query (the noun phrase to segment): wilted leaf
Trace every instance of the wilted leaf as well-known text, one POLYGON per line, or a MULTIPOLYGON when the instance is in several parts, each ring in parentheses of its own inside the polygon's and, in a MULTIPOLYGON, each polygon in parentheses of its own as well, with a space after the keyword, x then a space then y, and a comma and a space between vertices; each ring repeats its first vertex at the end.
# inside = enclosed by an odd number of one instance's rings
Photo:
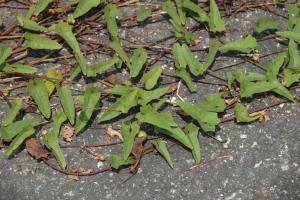
POLYGON ((217 5, 215 1, 216 0, 210 0, 210 9, 209 26, 209 30, 212 32, 221 32, 225 30, 225 27, 223 19, 222 19, 217 5))
POLYGON ((149 90, 151 89, 156 85, 159 78, 162 72, 162 68, 160 66, 156 66, 154 67, 150 70, 148 72, 144 73, 140 81, 144 84, 146 89, 149 90))
POLYGON ((101 4, 100 3, 104 2, 101 0, 79 0, 79 2, 73 14, 74 19, 75 19, 83 15, 93 8, 94 7, 96 7, 101 4))
POLYGON ((187 147, 191 149, 192 149, 192 146, 189 140, 185 134, 178 126, 169 112, 157 112, 155 109, 150 106, 143 106, 138 114, 136 114, 136 118, 141 122, 150 124, 161 129, 162 129, 161 133, 166 134, 171 137, 172 137, 180 142, 187 147))
POLYGON ((148 58, 146 50, 144 48, 138 47, 140 48, 135 49, 132 56, 130 62, 131 60, 131 65, 128 66, 130 70, 130 76, 132 77, 136 77, 140 72, 143 66, 147 61, 147 57, 148 58))
POLYGON ((73 99, 71 90, 70 89, 70 88, 64 85, 56 85, 56 88, 63 110, 71 124, 74 125, 75 121, 75 108, 73 99))
POLYGON ((220 47, 219 50, 224 51, 237 51, 245 53, 249 53, 255 49, 257 45, 256 40, 253 36, 249 35, 245 38, 244 38, 231 42, 229 42, 220 47))
POLYGON ((135 122, 136 123, 131 123, 127 121, 122 124, 122 128, 121 131, 124 137, 123 144, 123 155, 124 159, 127 159, 129 156, 133 148, 134 144, 134 140, 140 129, 140 126, 135 122))
POLYGON ((80 113, 78 120, 76 123, 75 128, 75 133, 77 134, 83 130, 86 126, 90 119, 95 109, 98 104, 101 94, 100 90, 99 89, 95 87, 90 87, 92 88, 86 88, 84 96, 84 106, 80 113))
POLYGON ((256 23, 254 28, 255 32, 260 33, 266 30, 272 30, 277 29, 278 23, 277 21, 272 19, 271 19, 262 18, 258 19, 256 23))
POLYGON ((137 13, 137 21, 141 22, 147 19, 151 14, 151 9, 143 5, 144 6, 141 6, 137 13))
POLYGON ((131 156, 126 159, 121 156, 114 155, 110 155, 108 158, 109 161, 112 168, 117 169, 121 168, 119 167, 121 166, 134 164, 135 160, 132 156, 131 156))
POLYGON ((54 155, 61 168, 66 168, 66 162, 63 154, 59 145, 58 137, 59 137, 60 128, 63 122, 67 120, 67 118, 63 112, 59 111, 58 111, 53 114, 53 129, 51 133, 49 133, 49 132, 44 135, 43 140, 46 146, 54 155))
POLYGON ((35 78, 35 79, 29 81, 28 87, 28 91, 30 95, 33 98, 42 114, 47 118, 50 118, 51 112, 50 103, 49 101, 47 89, 43 80, 39 78, 35 78))
POLYGON ((192 123, 189 123, 186 127, 187 136, 188 136, 191 142, 193 147, 192 151, 193 157, 195 161, 195 164, 199 164, 201 160, 201 153, 199 141, 198 136, 199 132, 199 128, 192 123))
MULTIPOLYGON (((7 59, 12 53, 12 48, 6 44, 2 45, 1 44, 0 51, 0 67, 4 62, 5 64, 5 62, 7 59)), ((0 68, 1 70, 1 66, 0 68)))
POLYGON ((74 33, 73 35, 72 29, 68 23, 61 21, 57 24, 55 24, 50 27, 49 26, 49 31, 52 31, 56 33, 66 41, 67 43, 72 49, 74 51, 75 57, 84 75, 86 75, 86 60, 82 53, 80 49, 80 47, 76 39, 74 33))
POLYGON ((198 6, 198 5, 193 2, 189 0, 183 0, 182 3, 183 8, 187 10, 190 15, 196 20, 200 22, 208 22, 209 20, 209 18, 203 9, 198 6))
POLYGON ((38 15, 47 8, 48 5, 54 1, 52 0, 39 0, 35 7, 34 13, 32 13, 36 16, 38 15))
POLYGON ((37 126, 40 122, 42 120, 38 118, 33 118, 31 119, 25 119, 18 121, 15 122, 8 125, 9 126, 4 126, 0 128, 1 135, 1 139, 2 139, 7 142, 9 142, 17 135, 23 130, 28 128, 31 127, 37 126))
POLYGON ((24 46, 28 48, 35 49, 39 49, 56 50, 61 49, 62 47, 56 40, 52 40, 45 36, 36 34, 28 33, 25 34, 25 39, 24 46))
POLYGON ((17 99, 14 100, 11 104, 11 106, 3 122, 2 126, 6 126, 12 123, 22 107, 23 106, 22 99, 17 98, 17 99))
POLYGON ((46 28, 31 20, 22 15, 23 14, 18 13, 17 16, 17 20, 20 26, 25 29, 33 31, 42 32, 47 30, 46 28))
POLYGON ((28 74, 32 74, 37 72, 37 68, 25 65, 19 63, 15 63, 10 65, 8 64, 6 64, 1 70, 9 72, 14 72, 28 74))
POLYGON ((158 140, 154 140, 150 142, 155 146, 155 148, 165 159, 171 168, 173 168, 173 163, 171 157, 167 148, 166 142, 160 139, 156 139, 158 140))
POLYGON ((235 105, 234 112, 236 119, 237 122, 251 122, 256 120, 259 119, 260 116, 259 115, 255 116, 249 116, 249 114, 245 106, 240 103, 238 103, 235 105))
POLYGON ((37 143, 36 139, 32 138, 31 138, 27 140, 26 141, 26 149, 28 153, 36 159, 46 158, 48 157, 50 153, 46 150, 39 144, 37 143))
POLYGON ((31 127, 27 127, 29 128, 26 128, 22 130, 21 131, 13 140, 8 147, 8 148, 5 149, 5 153, 7 156, 11 156, 16 149, 19 148, 20 144, 21 146, 25 140, 25 139, 29 137, 35 133, 35 129, 31 127))

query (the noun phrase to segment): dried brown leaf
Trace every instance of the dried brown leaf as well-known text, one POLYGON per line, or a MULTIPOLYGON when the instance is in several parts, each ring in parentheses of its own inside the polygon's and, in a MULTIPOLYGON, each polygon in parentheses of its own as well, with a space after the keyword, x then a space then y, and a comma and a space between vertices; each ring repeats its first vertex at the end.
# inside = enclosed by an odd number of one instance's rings
POLYGON ((68 178, 72 180, 79 181, 80 179, 80 177, 75 175, 68 175, 68 178))
POLYGON ((110 137, 112 137, 116 136, 121 140, 123 141, 123 137, 121 133, 111 128, 113 127, 109 126, 106 132, 110 137))
POLYGON ((74 134, 74 128, 67 125, 64 125, 62 128, 62 134, 63 138, 66 142, 70 142, 72 141, 72 137, 74 134))
POLYGON ((35 138, 31 138, 26 141, 26 149, 28 153, 32 156, 37 159, 46 158, 50 155, 50 152, 49 152, 43 148, 40 144, 38 144, 35 138))

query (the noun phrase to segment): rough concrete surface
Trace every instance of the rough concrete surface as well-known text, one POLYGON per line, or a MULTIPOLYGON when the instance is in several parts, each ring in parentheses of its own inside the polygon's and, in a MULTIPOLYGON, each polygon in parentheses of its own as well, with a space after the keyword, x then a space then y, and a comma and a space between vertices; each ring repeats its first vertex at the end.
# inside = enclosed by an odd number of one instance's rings
MULTIPOLYGON (((55 171, 44 164, 33 159, 24 150, 9 160, 0 149, 0 200, 50 200, 71 199, 75 200, 116 199, 155 199, 159 200, 168 199, 242 200, 263 199, 273 200, 277 199, 284 200, 300 199, 300 129, 299 124, 300 112, 298 104, 283 104, 277 107, 267 110, 271 120, 266 122, 257 122, 250 124, 239 125, 233 122, 222 124, 216 134, 219 139, 227 139, 226 143, 222 144, 204 135, 200 136, 203 160, 203 165, 188 171, 193 164, 191 153, 176 144, 169 149, 174 162, 174 169, 169 168, 167 164, 159 155, 153 154, 147 155, 142 159, 140 168, 137 174, 124 182, 130 175, 126 169, 113 173, 105 173, 89 177, 83 177, 78 181, 73 180, 66 176, 55 171)), ((245 13, 237 14, 225 19, 227 27, 234 27, 237 31, 225 34, 225 40, 233 40, 252 32, 251 28, 256 20, 260 17, 266 17, 275 18, 281 21, 281 29, 286 26, 285 20, 260 10, 255 10, 245 13)), ((126 28, 120 31, 121 37, 125 37, 128 39, 141 37, 135 31, 140 34, 142 29, 147 28, 143 40, 147 42, 155 41, 170 35, 171 26, 166 21, 133 28, 129 32, 126 28)), ((81 152, 77 149, 64 149, 68 164, 72 166, 84 166, 94 168, 102 168, 105 164, 93 160, 85 153, 81 152)), ((105 142, 113 139, 102 136, 107 124, 98 126, 95 122, 94 128, 89 129, 72 143, 90 143, 105 142)), ((191 102, 196 101, 204 94, 209 91, 215 91, 215 87, 199 84, 197 93, 191 95, 183 85, 181 95, 191 102)), ((259 42, 258 53, 270 52, 282 46, 275 41, 259 42)), ((219 57, 211 69, 215 69, 234 61, 235 57, 219 57)), ((200 48, 208 44, 207 34, 201 30, 196 33, 201 39, 200 48)), ((101 150, 106 155, 112 152, 120 154, 121 146, 110 148, 105 148, 101 150)), ((0 120, 2 120, 7 109, 6 104, 0 103, 0 120)), ((248 63, 237 67, 242 67, 249 71, 258 69, 248 63)), ((7 14, 14 11, 2 9, 7 23, 11 19, 7 14)), ((174 70, 172 63, 165 62, 169 71, 174 70)), ((268 63, 271 59, 261 59, 262 64, 268 63)), ((113 123, 114 128, 119 128, 118 123, 113 123)), ((224 77, 224 70, 218 73, 224 77)), ((217 80, 208 76, 207 80, 217 80)))

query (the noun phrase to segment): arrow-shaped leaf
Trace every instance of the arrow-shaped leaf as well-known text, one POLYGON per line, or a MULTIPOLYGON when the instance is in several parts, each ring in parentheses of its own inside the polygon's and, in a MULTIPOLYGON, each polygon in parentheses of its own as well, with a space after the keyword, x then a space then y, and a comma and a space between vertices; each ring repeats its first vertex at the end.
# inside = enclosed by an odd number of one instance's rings
POLYGON ((29 81, 28 88, 29 93, 32 97, 36 103, 40 111, 46 118, 50 118, 51 113, 50 104, 48 96, 47 89, 43 80, 39 78, 35 78, 35 79, 29 81))
POLYGON ((84 106, 81 112, 80 113, 78 120, 76 123, 75 128, 75 133, 77 134, 81 132, 85 127, 89 121, 92 116, 93 112, 94 112, 96 107, 98 104, 101 94, 99 88, 93 87, 89 88, 86 88, 84 96, 83 105, 84 106))
POLYGON ((56 50, 61 49, 62 47, 56 40, 52 40, 45 36, 36 34, 28 33, 25 34, 25 39, 24 46, 28 48, 35 49, 39 49, 56 50))
POLYGON ((154 140, 150 142, 155 146, 155 148, 165 159, 171 168, 173 168, 173 163, 167 147, 166 142, 160 139, 156 139, 158 140, 154 140))

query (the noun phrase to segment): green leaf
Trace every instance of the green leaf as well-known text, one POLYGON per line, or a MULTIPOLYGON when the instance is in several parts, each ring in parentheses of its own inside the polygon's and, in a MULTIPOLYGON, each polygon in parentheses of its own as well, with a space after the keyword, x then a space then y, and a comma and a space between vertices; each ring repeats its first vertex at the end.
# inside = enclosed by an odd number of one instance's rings
POLYGON ((144 73, 140 81, 141 82, 144 84, 146 89, 149 90, 151 89, 156 85, 159 78, 162 72, 162 68, 160 66, 156 66, 154 67, 150 70, 148 72, 144 73))
POLYGON ((53 2, 53 0, 39 0, 35 7, 34 13, 32 13, 36 16, 37 16, 47 8, 49 4, 53 2))
POLYGON ((139 89, 138 94, 138 103, 141 105, 145 105, 152 101, 153 100, 160 98, 160 97, 166 93, 169 89, 169 87, 161 87, 163 88, 158 88, 154 90, 150 91, 146 91, 146 90, 139 89))
POLYGON ((51 67, 47 72, 46 76, 49 78, 54 78, 59 80, 55 81, 44 80, 46 88, 47 88, 48 96, 52 96, 51 95, 53 92, 55 88, 55 82, 60 82, 63 78, 62 72, 58 70, 54 70, 56 69, 53 67, 51 67))
POLYGON ((197 88, 195 84, 192 81, 190 74, 184 69, 177 69, 176 72, 176 76, 180 77, 186 84, 188 88, 191 92, 196 92, 197 88))
POLYGON ((151 14, 151 9, 143 5, 144 6, 141 6, 137 13, 137 21, 141 22, 147 19, 151 14))
POLYGON ((195 125, 193 123, 189 123, 186 127, 187 136, 188 136, 191 142, 193 147, 192 152, 193 157, 196 165, 200 163, 201 159, 201 151, 198 136, 199 132, 199 128, 195 125))
POLYGON ((79 75, 81 71, 80 67, 77 63, 73 68, 71 72, 70 79, 70 80, 74 80, 78 75, 79 77, 79 75))
POLYGON ((166 142, 160 139, 156 139, 158 140, 154 140, 150 142, 155 146, 155 148, 164 158, 172 169, 173 167, 173 163, 167 147, 166 142))
POLYGON ((162 8, 165 12, 169 13, 168 14, 171 18, 173 22, 174 23, 179 26, 181 26, 181 21, 179 16, 177 12, 177 10, 174 4, 175 3, 173 3, 169 0, 168 0, 162 4, 162 8))
POLYGON ((17 20, 20 26, 25 29, 33 31, 42 32, 47 30, 46 28, 31 20, 27 18, 23 15, 19 13, 17 15, 17 20))
POLYGON ((8 125, 9 126, 4 126, 0 128, 1 135, 1 139, 5 140, 3 141, 9 142, 24 129, 25 129, 29 127, 33 127, 39 125, 39 124, 41 121, 41 119, 37 118, 34 118, 30 119, 25 119, 18 121, 15 122, 8 125))
POLYGON ((189 0, 183 0, 182 4, 183 8, 187 10, 190 15, 196 20, 200 22, 208 22, 209 20, 209 18, 203 9, 201 8, 196 4, 189 0))
POLYGON ((25 35, 25 39, 24 46, 28 48, 35 49, 45 49, 54 50, 61 49, 62 47, 56 40, 52 40, 47 37, 43 35, 34 34, 30 33, 26 33, 25 35))
POLYGON ((121 43, 119 41, 115 40, 116 41, 109 42, 108 46, 113 49, 123 62, 128 66, 130 66, 130 61, 126 53, 122 48, 121 43))
POLYGON ((288 99, 293 102, 295 102, 293 95, 290 93, 288 89, 287 89, 279 83, 277 82, 276 88, 273 89, 273 93, 274 92, 288 99))
POLYGON ((1 70, 9 72, 14 72, 26 74, 32 74, 37 72, 37 69, 34 67, 29 66, 18 63, 16 63, 9 65, 10 64, 6 64, 1 70))
POLYGON ((79 118, 75 126, 75 133, 77 134, 81 132, 86 126, 91 118, 93 113, 94 112, 96 107, 98 104, 101 94, 99 88, 93 87, 89 88, 86 88, 84 96, 83 108, 80 113, 79 118))
POLYGON ((131 58, 131 65, 128 66, 130 71, 130 76, 133 77, 137 77, 140 72, 143 66, 147 61, 148 56, 146 50, 144 48, 140 47, 136 49, 135 49, 131 58))
POLYGON ((256 40, 253 36, 249 35, 245 38, 244 38, 231 42, 229 42, 220 47, 219 50, 224 51, 222 52, 233 51, 237 51, 245 53, 249 53, 255 49, 257 45, 256 40))
POLYGON ((232 72, 226 72, 227 86, 230 92, 231 91, 233 90, 232 85, 234 81, 235 77, 234 79, 234 76, 232 72))
POLYGON ((28 88, 29 93, 32 97, 36 103, 40 111, 46 118, 50 118, 51 112, 47 89, 43 80, 39 78, 35 78, 35 79, 29 81, 28 88))
POLYGON ((117 16, 121 16, 121 14, 116 5, 114 4, 108 4, 103 11, 104 11, 105 18, 107 25, 107 29, 110 34, 113 41, 119 41, 119 33, 117 24, 116 19, 117 16))
POLYGON ((15 150, 17 150, 19 146, 21 146, 26 139, 27 138, 31 136, 35 133, 35 129, 31 128, 33 127, 29 127, 27 128, 22 130, 13 140, 8 147, 7 149, 6 147, 5 153, 7 156, 11 156, 15 150))
POLYGON ((295 41, 299 44, 300 42, 300 34, 297 32, 287 31, 283 31, 285 32, 276 32, 276 34, 282 37, 287 38, 291 40, 291 39, 295 41))
POLYGON ((256 94, 266 92, 271 90, 275 88, 276 86, 271 83, 267 81, 252 82, 244 81, 242 82, 240 82, 240 96, 243 97, 250 97, 254 94, 256 94))
POLYGON ((204 95, 201 102, 197 104, 198 109, 206 111, 215 112, 224 112, 225 108, 226 108, 226 104, 224 100, 224 99, 220 98, 222 97, 222 94, 220 93, 210 93, 205 95, 204 95))
POLYGON ((22 107, 23 106, 22 99, 18 98, 14 100, 11 104, 10 110, 8 111, 6 116, 3 122, 2 126, 6 126, 12 123, 22 107))
POLYGON ((299 66, 300 61, 300 57, 298 51, 298 47, 297 49, 298 45, 294 42, 295 41, 291 39, 290 41, 289 39, 288 51, 289 59, 289 63, 287 68, 294 70, 298 72, 300 71, 300 64, 299 66))
POLYGON ((60 99, 61 104, 65 114, 72 125, 74 125, 75 121, 75 108, 73 99, 72 94, 72 93, 69 87, 63 85, 61 86, 57 84, 56 87, 57 92, 60 99))
POLYGON ((102 0, 80 0, 73 14, 74 19, 78 18, 79 17, 84 15, 85 14, 94 7, 96 7, 102 3, 102 0))
POLYGON ((53 114, 53 129, 51 133, 46 133, 43 137, 43 141, 48 149, 51 150, 55 157, 61 168, 65 169, 66 167, 66 162, 63 154, 61 149, 59 145, 59 136, 60 128, 63 122, 67 120, 67 119, 64 113, 60 111, 58 111, 53 114))
POLYGON ((267 70, 266 74, 266 78, 270 81, 277 81, 277 77, 279 73, 280 69, 284 63, 285 59, 286 59, 287 55, 284 51, 283 53, 279 53, 276 57, 271 63, 267 65, 266 70, 267 70))
POLYGON ((194 105, 188 102, 181 101, 177 101, 177 105, 180 106, 181 109, 191 117, 196 120, 200 125, 202 129, 206 132, 214 132, 216 128, 216 127, 220 122, 220 121, 216 112, 209 112, 201 109, 196 105, 194 105))
POLYGON ((39 49, 56 50, 61 49, 62 47, 56 40, 52 40, 45 36, 36 34, 26 33, 25 36, 24 46, 28 48, 35 49, 39 49))
POLYGON ((209 30, 212 32, 223 32, 225 29, 225 27, 223 19, 221 17, 219 10, 215 1, 216 0, 210 0, 210 9, 209 26, 209 30))
POLYGON ((12 49, 9 45, 5 44, 3 45, 1 45, 0 48, 0 66, 3 64, 12 53, 12 49))
POLYGON ((188 65, 191 72, 193 74, 196 76, 200 74, 203 74, 205 70, 203 64, 201 64, 186 44, 183 44, 179 53, 181 54, 181 57, 179 57, 179 59, 183 59, 182 58, 183 57, 185 61, 186 62, 182 64, 186 64, 185 63, 188 65))
POLYGON ((205 71, 211 66, 215 59, 217 53, 222 44, 216 39, 210 39, 209 44, 209 52, 207 56, 207 58, 203 65, 203 70, 205 71))
POLYGON ((185 69, 187 65, 187 64, 186 60, 184 56, 187 54, 183 52, 185 51, 185 49, 181 47, 179 43, 175 43, 173 46, 172 50, 173 54, 174 62, 176 69, 185 69))
POLYGON ((288 15, 289 13, 288 22, 288 29, 289 31, 293 30, 294 26, 296 23, 299 16, 299 7, 295 4, 290 4, 292 5, 288 5, 288 15))
POLYGON ((141 122, 150 124, 161 129, 162 129, 161 133, 166 134, 171 137, 172 137, 180 142, 187 147, 191 149, 192 149, 192 145, 188 138, 185 134, 178 126, 169 112, 162 112, 160 113, 150 106, 143 106, 138 114, 136 114, 136 118, 141 122))
POLYGON ((135 160, 132 156, 131 156, 126 159, 123 157, 115 155, 110 155, 108 158, 108 160, 112 168, 117 169, 121 168, 119 167, 121 166, 134 164, 135 160))
POLYGON ((234 112, 236 119, 236 120, 238 123, 241 122, 251 122, 256 120, 259 119, 260 116, 249 116, 249 114, 245 106, 240 103, 237 103, 234 108, 234 112))
POLYGON ((68 23, 61 21, 57 24, 52 25, 49 29, 49 31, 52 31, 56 33, 65 40, 70 47, 71 47, 75 54, 75 57, 84 75, 86 75, 86 60, 82 53, 80 49, 80 47, 76 39, 74 34, 73 34, 71 26, 70 27, 68 23))
POLYGON ((123 157, 125 160, 128 159, 129 156, 131 152, 134 145, 134 140, 140 129, 140 126, 135 122, 136 123, 131 123, 127 121, 122 124, 122 128, 121 131, 124 139, 123 140, 123 157))
POLYGON ((123 114, 128 113, 128 112, 130 109, 138 104, 138 90, 136 89, 131 89, 128 94, 122 96, 114 103, 103 113, 98 116, 97 119, 98 123, 110 120, 118 116, 123 113, 123 114))
POLYGON ((266 30, 272 30, 277 29, 278 23, 276 20, 272 19, 271 19, 262 18, 258 19, 256 23, 254 28, 255 32, 260 33, 266 30))
POLYGON ((284 70, 284 84, 285 86, 290 87, 293 83, 298 82, 300 78, 300 74, 299 72, 295 73, 294 70, 292 70, 288 68, 284 70))
POLYGON ((87 76, 90 77, 95 77, 96 75, 101 73, 107 70, 118 63, 119 63, 120 60, 119 59, 117 56, 114 56, 112 59, 99 63, 92 65, 87 67, 87 76))
POLYGON ((183 9, 183 1, 181 0, 175 0, 177 11, 180 21, 182 25, 185 25, 186 21, 186 14, 184 10, 183 9))

